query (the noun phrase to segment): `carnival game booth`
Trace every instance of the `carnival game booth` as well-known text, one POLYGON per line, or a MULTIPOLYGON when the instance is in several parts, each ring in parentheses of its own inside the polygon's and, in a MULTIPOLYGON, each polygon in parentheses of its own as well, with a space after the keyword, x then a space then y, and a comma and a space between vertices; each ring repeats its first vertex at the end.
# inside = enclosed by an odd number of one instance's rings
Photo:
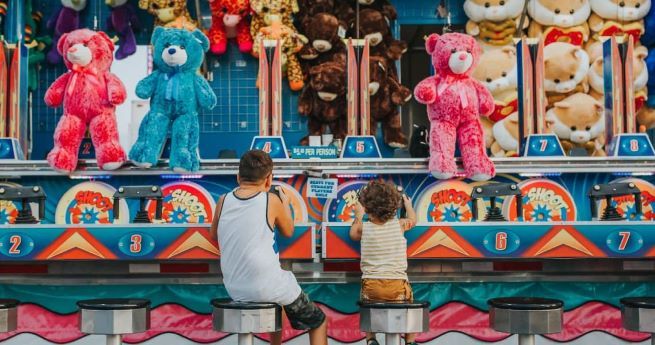
MULTIPOLYGON (((309 295, 328 314, 330 343, 364 343, 359 327, 359 247, 348 235, 359 190, 371 179, 393 180, 413 201, 420 223, 406 234, 410 277, 417 300, 430 301, 429 331, 418 336, 419 343, 510 344, 517 338, 490 328, 488 299, 499 297, 526 296, 558 299, 564 303, 562 332, 540 336, 538 342, 623 344, 645 342, 651 335, 622 328, 620 298, 654 296, 655 164, 649 130, 653 124, 649 93, 650 7, 648 0, 629 5, 594 0, 577 3, 445 1, 300 1, 296 9, 293 1, 64 1, 11 1, 1 4, 5 46, 0 52, 0 134, 0 297, 19 300, 17 330, 0 335, 5 344, 96 344, 104 340, 81 332, 77 301, 99 298, 149 298, 150 329, 122 338, 129 344, 232 344, 237 336, 212 331, 211 299, 228 297, 221 283, 219 248, 208 233, 217 198, 236 187, 237 157, 251 147, 267 150, 275 159, 274 181, 290 195, 296 227, 293 238, 276 237, 284 267, 293 271, 309 295), (448 128, 434 129, 439 109, 420 92, 423 78, 445 72, 434 56, 452 43, 449 32, 467 32, 466 43, 483 49, 466 51, 479 66, 468 74, 482 86, 485 101, 459 96, 458 104, 487 104, 486 117, 471 122, 475 134, 448 137, 448 128), (71 109, 104 94, 109 89, 101 105, 116 104, 108 129, 89 119, 71 136, 71 109), (112 66, 81 67, 89 56, 75 53, 93 49, 92 59, 112 60, 95 51, 114 47, 112 66), (168 41, 166 26, 184 30, 184 43, 168 41), (263 9, 288 13, 280 23, 268 23, 263 9), (194 107, 196 116, 181 116, 166 103, 194 107), (50 86, 70 69, 67 86, 54 89, 50 86), (186 57, 174 70, 167 66, 183 49, 186 57), (435 156, 457 158, 454 171, 447 166, 435 156), (487 172, 470 162, 482 161, 491 156, 487 172), (109 33, 72 34, 80 27, 109 33), (156 75, 157 82, 138 84, 156 75), (79 150, 67 140, 75 136, 79 150)), ((307 336, 285 327, 284 337, 289 344, 307 344, 307 336)), ((440 96, 451 89, 434 86, 440 96)))

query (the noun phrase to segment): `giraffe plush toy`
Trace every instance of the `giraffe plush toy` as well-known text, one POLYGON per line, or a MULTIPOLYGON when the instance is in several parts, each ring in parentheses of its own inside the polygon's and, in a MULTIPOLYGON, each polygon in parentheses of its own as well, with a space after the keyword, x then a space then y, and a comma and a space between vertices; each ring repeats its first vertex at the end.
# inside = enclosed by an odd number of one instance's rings
POLYGON ((242 53, 250 53, 253 45, 253 39, 250 33, 250 24, 249 17, 251 13, 250 4, 250 0, 209 0, 212 13, 212 25, 209 31, 210 47, 211 52, 217 55, 221 55, 225 53, 227 49, 228 39, 235 38, 239 48, 242 53))

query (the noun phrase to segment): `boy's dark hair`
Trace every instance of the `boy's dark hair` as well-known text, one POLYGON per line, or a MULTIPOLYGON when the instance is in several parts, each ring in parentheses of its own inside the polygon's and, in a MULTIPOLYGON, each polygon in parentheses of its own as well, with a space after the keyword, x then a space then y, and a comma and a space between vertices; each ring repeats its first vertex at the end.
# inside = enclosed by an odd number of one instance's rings
POLYGON ((378 220, 385 223, 395 217, 398 209, 402 200, 402 196, 398 191, 396 186, 392 183, 378 180, 372 180, 360 192, 359 201, 365 209, 366 213, 372 216, 378 220))
POLYGON ((273 162, 269 154, 260 150, 252 150, 247 152, 241 157, 239 167, 239 173, 240 181, 243 182, 257 183, 262 181, 268 177, 272 173, 273 167, 273 162))

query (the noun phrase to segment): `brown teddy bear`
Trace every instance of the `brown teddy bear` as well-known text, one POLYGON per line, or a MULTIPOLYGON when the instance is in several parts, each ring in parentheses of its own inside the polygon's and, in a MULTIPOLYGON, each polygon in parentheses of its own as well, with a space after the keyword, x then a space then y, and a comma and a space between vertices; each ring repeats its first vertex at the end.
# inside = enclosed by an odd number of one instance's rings
POLYGON ((376 135, 378 122, 382 124, 384 142, 391 147, 396 148, 405 148, 407 145, 407 139, 401 128, 401 121, 399 107, 408 102, 412 96, 411 90, 399 84, 397 80, 389 75, 387 61, 381 57, 371 57, 369 66, 370 76, 369 88, 371 121, 371 135, 376 135))
POLYGON ((326 13, 331 14, 338 18, 341 36, 345 37, 346 33, 356 21, 356 15, 354 10, 347 1, 337 0, 298 0, 299 7, 299 11, 295 17, 298 23, 303 23, 306 19, 314 16, 320 13, 326 13))
POLYGON ((359 2, 360 10, 368 9, 372 9, 378 11, 384 15, 389 21, 397 20, 397 12, 395 8, 389 0, 351 0, 352 8, 356 8, 356 2, 359 2))
MULTIPOLYGON (((370 54, 373 56, 380 56, 392 61, 400 60, 403 54, 407 51, 408 47, 406 42, 394 39, 391 34, 388 22, 382 13, 373 9, 365 9, 360 12, 360 37, 368 39, 370 46, 370 54)), ((394 68, 389 71, 394 76, 398 75, 394 68)), ((353 33, 352 37, 356 37, 356 33, 353 33)))
POLYGON ((341 139, 345 138, 347 125, 346 86, 346 67, 344 63, 331 61, 310 68, 308 85, 303 90, 298 100, 298 110, 300 114, 308 118, 308 136, 304 138, 301 141, 301 145, 307 145, 309 136, 322 135, 325 127, 329 128, 335 139, 341 139))
MULTIPOLYGON (((339 21, 334 15, 327 13, 319 13, 311 17, 306 17, 301 25, 301 32, 307 37, 308 42, 299 53, 300 58, 313 66, 329 61, 346 61, 346 46, 339 34, 339 21)), ((311 66, 306 66, 307 70, 311 66)))

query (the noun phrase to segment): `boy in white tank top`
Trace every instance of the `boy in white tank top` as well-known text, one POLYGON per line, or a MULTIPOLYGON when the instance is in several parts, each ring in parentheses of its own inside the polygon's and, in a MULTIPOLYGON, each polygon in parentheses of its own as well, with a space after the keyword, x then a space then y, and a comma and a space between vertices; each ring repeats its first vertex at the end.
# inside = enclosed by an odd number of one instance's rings
MULTIPOLYGON (((361 241, 361 259, 362 281, 361 296, 362 300, 389 302, 413 301, 413 293, 407 277, 407 243, 403 233, 414 227, 416 223, 416 216, 410 199, 405 195, 400 193, 393 183, 375 180, 370 182, 360 191, 358 203, 355 212, 355 219, 350 230, 350 237, 356 241, 361 241), (408 215, 404 218, 398 219, 397 212, 402 202, 408 215), (368 214, 368 221, 363 223, 364 213, 368 214)), ((366 333, 367 345, 379 345, 373 333, 366 333)), ((415 334, 406 334, 405 341, 407 345, 415 345, 415 334)))
MULTIPOLYGON (((222 196, 218 202, 211 230, 212 236, 217 236, 221 254, 220 262, 223 279, 227 292, 233 300, 244 302, 269 302, 281 305, 294 329, 309 330, 310 345, 327 345, 327 330, 325 314, 315 305, 301 289, 292 273, 281 268, 273 230, 277 228, 281 235, 288 237, 293 236, 294 226, 288 198, 282 189, 276 189, 279 195, 268 192, 272 185, 272 177, 273 163, 269 155, 263 151, 253 150, 243 155, 240 162, 238 178, 239 187, 232 192, 222 196)), ((281 332, 271 333, 271 344, 281 345, 281 332)))

